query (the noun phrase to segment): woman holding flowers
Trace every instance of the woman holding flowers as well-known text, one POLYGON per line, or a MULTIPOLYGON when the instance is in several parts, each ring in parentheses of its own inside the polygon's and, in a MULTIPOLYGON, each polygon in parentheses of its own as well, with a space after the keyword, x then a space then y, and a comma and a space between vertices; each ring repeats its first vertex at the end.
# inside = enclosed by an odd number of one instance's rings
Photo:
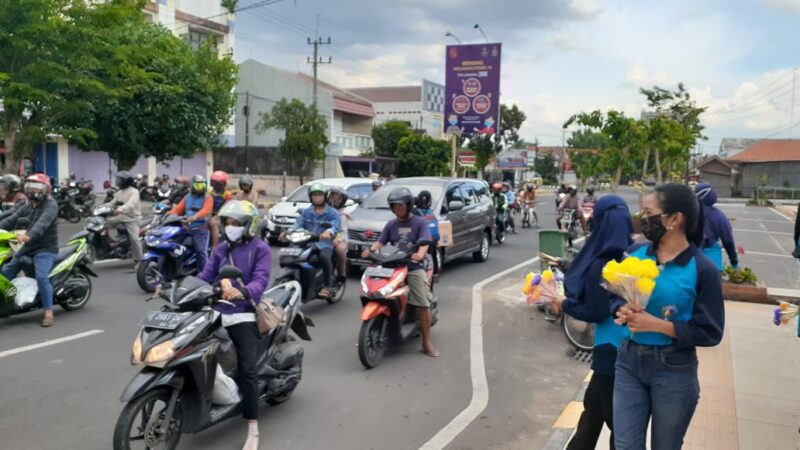
POLYGON ((661 185, 642 199, 642 233, 651 242, 632 248, 629 252, 632 257, 655 260, 661 269, 649 299, 644 306, 630 299, 615 299, 610 310, 616 315, 618 323, 626 325, 617 358, 614 392, 614 409, 615 441, 617 449, 644 449, 648 424, 652 419, 651 446, 653 450, 680 449, 699 398, 698 367, 695 346, 716 346, 722 338, 724 325, 724 308, 719 269, 697 249, 703 239, 703 210, 691 189, 679 184, 661 185))
POLYGON ((568 446, 567 450, 594 449, 605 422, 612 431, 610 448, 614 449, 613 407, 614 366, 622 336, 622 327, 615 322, 609 311, 611 302, 616 297, 601 286, 603 268, 611 260, 620 260, 631 243, 632 225, 629 210, 624 200, 617 195, 608 195, 601 198, 594 207, 594 224, 591 236, 573 262, 564 280, 566 297, 555 298, 552 305, 555 310, 563 308, 564 312, 580 320, 595 323, 595 338, 592 365, 594 373, 584 395, 584 409, 575 434, 568 446))

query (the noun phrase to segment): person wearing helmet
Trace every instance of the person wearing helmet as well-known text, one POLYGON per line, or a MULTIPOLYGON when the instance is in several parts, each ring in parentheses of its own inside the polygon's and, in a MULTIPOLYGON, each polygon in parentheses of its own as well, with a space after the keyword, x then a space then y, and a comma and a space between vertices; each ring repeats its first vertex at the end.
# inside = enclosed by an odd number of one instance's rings
POLYGON ((254 205, 258 205, 259 195, 254 189, 254 184, 253 179, 249 175, 245 175, 239 179, 238 183, 240 191, 233 199, 239 200, 248 201, 254 205))
POLYGON ((526 223, 530 226, 530 217, 532 214, 535 224, 533 225, 537 228, 539 227, 538 220, 538 216, 536 210, 536 191, 534 185, 529 183, 521 194, 521 199, 524 208, 523 221, 523 227, 526 223))
POLYGON ((22 183, 20 177, 12 174, 1 176, 0 181, 0 199, 2 199, 2 213, 0 213, 0 220, 10 215, 14 209, 23 205, 27 202, 27 197, 24 193, 22 183))
POLYGON ((373 192, 378 190, 379 188, 383 186, 384 183, 382 179, 380 178, 378 178, 372 181, 372 188, 373 192))
MULTIPOLYGON (((320 253, 320 264, 323 270, 323 286, 318 294, 320 298, 326 299, 331 297, 332 278, 333 268, 332 264, 333 246, 333 240, 341 228, 339 213, 333 208, 326 204, 326 188, 321 183, 315 182, 309 188, 309 199, 312 205, 305 209, 288 233, 301 229, 320 235, 319 240, 316 245, 320 253)), ((284 240, 286 232, 282 232, 278 239, 284 240)))
POLYGON ((189 177, 182 175, 175 178, 175 189, 172 191, 168 200, 171 205, 177 205, 185 196, 189 191, 191 183, 189 177))
POLYGON ((233 200, 226 203, 220 210, 218 216, 222 230, 223 239, 212 254, 198 278, 209 283, 217 282, 221 267, 231 264, 241 270, 243 274, 240 280, 224 280, 220 283, 224 302, 217 302, 213 308, 220 313, 222 322, 235 346, 237 357, 237 375, 243 406, 243 417, 248 423, 247 437, 243 449, 257 449, 259 437, 258 428, 259 395, 257 362, 259 355, 260 336, 257 328, 254 305, 260 300, 268 285, 272 266, 270 247, 263 241, 257 238, 259 217, 257 209, 252 203, 245 201, 233 200))
POLYGON ((502 182, 502 190, 507 198, 508 202, 508 209, 509 213, 507 216, 507 220, 508 224, 511 229, 512 233, 516 234, 516 230, 514 221, 512 213, 510 214, 512 210, 516 210, 517 207, 516 200, 513 190, 508 182, 502 182))
POLYGON ((431 357, 438 357, 439 353, 433 345, 431 339, 431 330, 432 318, 431 309, 432 295, 424 268, 424 262, 432 240, 427 223, 420 217, 412 213, 413 209, 414 197, 411 191, 404 187, 393 188, 386 201, 396 217, 385 225, 378 241, 362 253, 362 258, 368 258, 370 252, 376 252, 388 244, 396 245, 411 255, 411 260, 408 265, 407 284, 410 289, 408 303, 416 307, 420 321, 423 344, 422 352, 431 357))
POLYGON ((492 186, 493 198, 493 203, 496 210, 496 220, 498 231, 501 234, 505 232, 506 217, 509 207, 508 198, 503 191, 503 185, 496 181, 492 186))
POLYGON ((717 201, 717 195, 712 185, 707 183, 698 183, 695 188, 695 194, 702 205, 704 234, 701 249, 702 253, 712 261, 719 270, 723 271, 723 260, 721 242, 728 256, 730 264, 734 269, 738 269, 739 264, 737 251, 730 222, 725 213, 714 206, 717 201))
POLYGON ((109 218, 108 223, 109 229, 116 229, 119 224, 124 225, 129 239, 134 264, 137 266, 142 256, 141 244, 139 240, 141 215, 140 195, 138 189, 134 188, 135 179, 134 175, 127 171, 121 171, 116 174, 115 179, 117 190, 112 201, 105 206, 110 206, 115 209, 114 217, 109 218))
POLYGON ((12 214, 0 221, 0 229, 13 230, 17 229, 17 222, 24 217, 29 221, 28 229, 17 232, 17 240, 23 244, 11 261, 6 264, 2 271, 2 275, 9 280, 13 280, 18 274, 20 270, 20 258, 27 256, 33 258, 35 270, 35 277, 37 282, 39 294, 45 314, 42 326, 47 327, 54 325, 53 306, 53 289, 49 277, 58 253, 58 206, 56 200, 50 195, 51 185, 49 177, 39 172, 26 178, 24 189, 29 200, 24 206, 14 209, 12 214))
POLYGON ((426 190, 421 190, 415 200, 415 205, 414 214, 423 218, 427 224, 432 237, 432 243, 429 249, 429 253, 433 259, 434 269, 434 273, 438 278, 439 270, 439 253, 437 249, 439 238, 439 227, 438 220, 432 208, 432 195, 430 191, 426 190))
POLYGON ((597 200, 594 194, 596 190, 592 187, 588 187, 586 190, 586 197, 585 195, 582 201, 582 205, 589 203, 594 204, 598 201, 597 200))
POLYGON ((206 263, 208 257, 209 233, 210 235, 208 223, 213 211, 213 201, 212 196, 208 194, 208 190, 206 180, 202 175, 196 175, 191 179, 190 192, 168 213, 171 215, 184 216, 191 236, 196 257, 197 270, 202 271, 206 263))
MULTIPOLYGON (((213 200, 213 205, 212 218, 216 216, 224 204, 233 198, 233 194, 229 191, 227 191, 228 177, 227 173, 223 171, 214 171, 211 176, 211 189, 210 193, 213 200)), ((220 230, 218 221, 214 220, 209 220, 209 226, 210 232, 211 248, 215 249, 219 240, 220 230)))
POLYGON ((346 212, 346 204, 348 199, 348 195, 345 191, 338 187, 332 187, 327 192, 326 197, 328 205, 338 212, 340 221, 340 229, 335 238, 333 243, 337 266, 338 276, 337 283, 344 283, 347 270, 348 227, 348 221, 353 218, 346 212))

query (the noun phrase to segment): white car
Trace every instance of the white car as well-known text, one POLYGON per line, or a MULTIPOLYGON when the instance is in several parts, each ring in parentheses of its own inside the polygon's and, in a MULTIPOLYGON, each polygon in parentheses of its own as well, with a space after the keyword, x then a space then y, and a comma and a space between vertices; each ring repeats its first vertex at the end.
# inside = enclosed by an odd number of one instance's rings
POLYGON ((348 197, 346 212, 351 213, 357 206, 361 202, 372 194, 372 180, 368 178, 327 178, 312 181, 301 186, 268 210, 264 218, 264 226, 261 233, 263 239, 275 244, 280 233, 292 227, 303 210, 311 205, 308 193, 310 186, 315 183, 321 183, 328 189, 335 187, 339 187, 347 193, 348 197))

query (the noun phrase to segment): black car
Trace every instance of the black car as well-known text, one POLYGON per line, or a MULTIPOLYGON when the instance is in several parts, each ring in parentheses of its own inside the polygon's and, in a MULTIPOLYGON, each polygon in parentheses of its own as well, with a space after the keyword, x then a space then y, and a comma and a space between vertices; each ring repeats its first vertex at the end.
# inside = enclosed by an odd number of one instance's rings
POLYGON ((353 211, 352 219, 348 221, 348 261, 351 266, 363 266, 368 263, 361 258, 361 252, 378 239, 386 223, 395 217, 387 203, 388 194, 396 187, 408 187, 416 197, 423 189, 432 193, 432 207, 440 222, 449 221, 453 229, 453 245, 448 247, 439 247, 439 271, 443 264, 466 255, 471 255, 475 261, 482 262, 488 259, 490 246, 495 228, 495 212, 488 184, 480 180, 469 179, 431 177, 399 178, 392 180, 375 192, 353 211))

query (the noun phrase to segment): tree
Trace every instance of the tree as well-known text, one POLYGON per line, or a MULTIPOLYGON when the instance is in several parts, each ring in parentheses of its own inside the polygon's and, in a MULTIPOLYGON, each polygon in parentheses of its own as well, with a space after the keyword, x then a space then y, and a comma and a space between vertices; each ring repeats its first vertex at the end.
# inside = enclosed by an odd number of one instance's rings
POLYGON ((96 138, 88 140, 87 149, 107 152, 120 168, 130 168, 142 156, 165 160, 179 156, 190 157, 198 151, 221 146, 220 138, 230 120, 235 101, 233 93, 237 68, 229 54, 220 59, 209 42, 195 50, 186 42, 172 35, 169 30, 146 23, 141 17, 127 25, 108 34, 116 50, 109 54, 102 77, 110 89, 109 93, 95 102, 91 127, 96 133, 96 138))
POLYGON ((414 132, 406 122, 400 121, 389 121, 379 125, 374 126, 371 133, 375 146, 375 152, 377 156, 394 157, 400 140, 405 137, 411 136, 414 132))
POLYGON ((519 131, 526 118, 525 113, 515 104, 510 107, 504 104, 501 104, 500 111, 500 139, 502 144, 501 148, 514 147, 520 140, 519 131))
POLYGON ((450 149, 450 144, 445 141, 422 135, 413 134, 400 139, 395 156, 398 160, 397 171, 398 177, 423 176, 440 176, 449 173, 450 149))
POLYGON ((602 133, 588 129, 583 129, 573 132, 571 137, 567 141, 569 148, 570 160, 577 177, 583 181, 603 174, 603 168, 601 163, 603 150, 607 148, 608 144, 608 140, 602 133))
POLYGON ((272 128, 285 130, 285 137, 279 141, 279 150, 281 155, 300 177, 300 184, 304 183, 304 175, 308 170, 310 164, 324 157, 324 150, 329 141, 326 134, 327 123, 326 119, 320 115, 315 105, 308 106, 298 99, 288 100, 284 98, 273 106, 270 113, 261 113, 261 120, 256 127, 257 133, 263 133, 272 128))
POLYGON ((238 4, 238 0, 221 0, 221 6, 227 10, 230 14, 234 14, 237 8, 238 4))
POLYGON ((553 185, 557 183, 560 172, 556 158, 552 153, 548 153, 537 159, 534 164, 534 169, 541 177, 544 184, 553 185))
POLYGON ((469 137, 469 146, 468 148, 476 154, 476 159, 475 166, 481 174, 481 178, 485 178, 485 167, 492 162, 492 161, 499 149, 499 143, 495 142, 492 135, 482 135, 476 134, 469 137))

